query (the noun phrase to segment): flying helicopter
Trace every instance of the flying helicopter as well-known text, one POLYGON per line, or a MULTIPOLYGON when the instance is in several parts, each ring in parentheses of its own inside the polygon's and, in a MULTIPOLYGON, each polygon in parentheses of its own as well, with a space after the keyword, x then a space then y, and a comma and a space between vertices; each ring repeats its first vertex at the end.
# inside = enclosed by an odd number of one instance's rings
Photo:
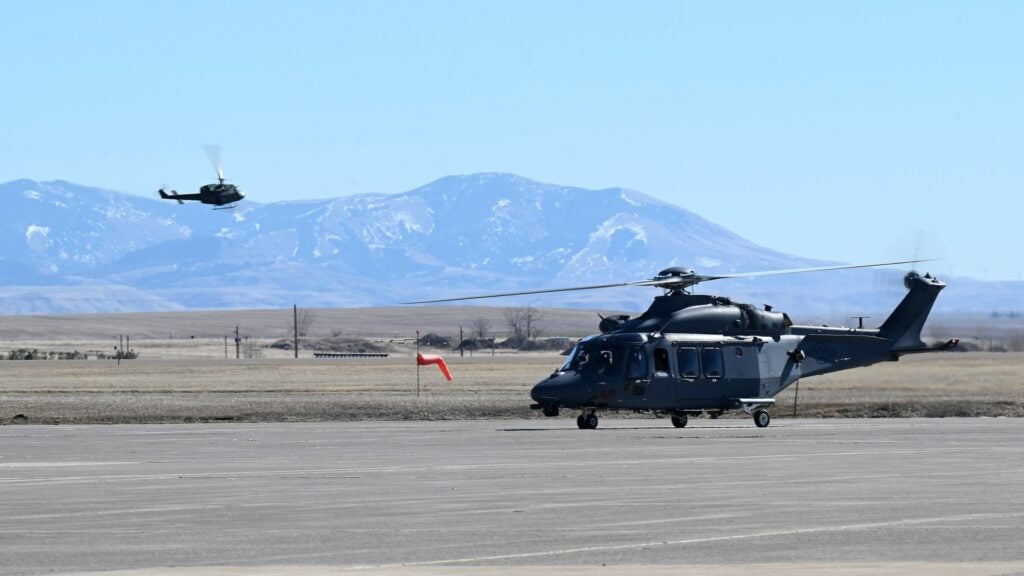
POLYGON ((959 344, 956 338, 932 347, 921 341, 921 330, 944 283, 929 274, 907 273, 903 280, 908 292, 884 322, 875 329, 796 325, 787 313, 773 310, 771 306, 760 308, 720 296, 694 294, 691 287, 713 280, 912 264, 926 260, 847 265, 716 275, 699 274, 689 268, 669 267, 650 279, 623 283, 528 291, 414 302, 418 304, 629 286, 653 286, 664 290, 641 316, 618 315, 602 317, 599 326, 600 333, 583 338, 570 352, 564 364, 531 389, 532 407, 549 417, 557 417, 562 409, 579 410, 577 426, 582 429, 598 428, 598 411, 629 411, 669 417, 676 428, 686 427, 689 417, 705 415, 713 419, 730 410, 740 409, 751 415, 757 428, 769 426, 774 397, 799 379, 899 359, 903 355, 948 350, 959 344))
POLYGON ((163 186, 158 192, 161 198, 176 200, 180 205, 187 201, 197 201, 201 203, 215 205, 214 210, 234 208, 234 203, 244 198, 244 194, 235 184, 226 184, 220 158, 220 147, 216 145, 206 145, 204 148, 217 173, 218 183, 203 185, 198 193, 192 194, 180 194, 173 190, 168 193, 163 186))

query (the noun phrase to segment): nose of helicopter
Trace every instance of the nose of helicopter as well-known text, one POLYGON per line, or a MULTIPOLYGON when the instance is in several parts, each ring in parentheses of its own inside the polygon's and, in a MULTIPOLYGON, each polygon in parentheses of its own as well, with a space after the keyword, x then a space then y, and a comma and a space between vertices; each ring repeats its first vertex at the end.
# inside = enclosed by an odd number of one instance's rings
POLYGON ((589 399, 588 390, 577 373, 571 372, 559 372, 552 375, 534 386, 531 391, 530 396, 538 405, 545 406, 574 408, 579 407, 589 399))

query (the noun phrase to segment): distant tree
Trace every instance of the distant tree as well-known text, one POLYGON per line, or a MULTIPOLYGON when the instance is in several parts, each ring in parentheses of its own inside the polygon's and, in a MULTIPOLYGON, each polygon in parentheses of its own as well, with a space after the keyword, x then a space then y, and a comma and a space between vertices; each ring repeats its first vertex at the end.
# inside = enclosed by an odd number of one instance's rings
MULTIPOLYGON (((298 309, 297 314, 297 330, 299 338, 308 336, 312 327, 316 320, 316 315, 314 311, 310 309, 298 309)), ((292 318, 288 325, 289 335, 296 334, 296 314, 293 313, 292 318)))
POLYGON ((263 351, 256 341, 245 336, 241 348, 242 356, 247 359, 257 359, 263 357, 263 351))
POLYGON ((1017 352, 1024 351, 1024 332, 1019 331, 1009 337, 1008 342, 1007 348, 1012 351, 1017 352))
POLYGON ((481 317, 476 319, 472 322, 470 327, 472 336, 481 341, 487 340, 490 334, 491 324, 489 320, 481 317))
POLYGON ((543 334, 540 325, 543 317, 538 310, 530 306, 505 309, 505 317, 507 325, 511 334, 510 339, 512 344, 516 347, 523 347, 526 343, 539 337, 543 334))

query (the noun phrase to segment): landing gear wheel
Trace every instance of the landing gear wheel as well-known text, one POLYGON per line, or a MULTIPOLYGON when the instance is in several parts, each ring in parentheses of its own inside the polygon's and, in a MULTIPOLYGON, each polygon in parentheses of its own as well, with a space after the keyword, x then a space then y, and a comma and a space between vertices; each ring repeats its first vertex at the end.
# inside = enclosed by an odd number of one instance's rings
POLYGON ((763 410, 757 410, 753 413, 753 417, 755 425, 760 428, 764 428, 768 426, 771 419, 770 415, 767 411, 763 410))
POLYGON ((593 412, 588 414, 584 414, 579 417, 578 422, 582 422, 581 428, 586 429, 596 429, 598 425, 598 417, 593 412))
POLYGON ((717 419, 721 414, 721 412, 709 412, 708 415, 710 419, 717 419))
POLYGON ((551 406, 553 405, 543 406, 542 413, 547 417, 555 417, 559 415, 559 409, 557 405, 551 406))
POLYGON ((578 416, 576 420, 578 428, 583 429, 587 428, 586 427, 585 416, 581 414, 581 415, 578 416))
POLYGON ((688 422, 688 416, 685 414, 681 414, 679 415, 674 415, 671 417, 671 421, 674 427, 678 428, 682 428, 686 426, 688 422))

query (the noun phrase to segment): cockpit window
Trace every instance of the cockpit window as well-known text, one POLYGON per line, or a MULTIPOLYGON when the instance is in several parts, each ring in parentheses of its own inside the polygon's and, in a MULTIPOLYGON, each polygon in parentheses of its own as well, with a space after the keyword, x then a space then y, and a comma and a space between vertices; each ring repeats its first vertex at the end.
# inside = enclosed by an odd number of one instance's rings
POLYGON ((577 343, 569 352, 566 360, 558 371, 578 371, 588 358, 587 347, 592 344, 591 340, 596 337, 592 335, 584 338, 577 343))
POLYGON ((621 366, 623 362, 623 352, 622 347, 602 347, 596 351, 592 359, 593 369, 600 374, 606 376, 614 376, 621 373, 621 366))
POLYGON ((632 347, 629 353, 629 364, 626 376, 627 380, 638 380, 648 378, 648 366, 646 350, 642 347, 632 347))
POLYGON ((625 358, 625 350, 623 346, 605 341, 598 342, 581 342, 562 369, 596 373, 602 376, 615 376, 621 373, 625 358))
POLYGON ((579 361, 580 345, 577 345, 572 348, 567 356, 567 359, 559 369, 559 371, 563 372, 571 370, 578 370, 579 366, 579 361))
POLYGON ((663 348, 655 348, 653 352, 654 366, 654 370, 657 375, 663 376, 667 376, 670 370, 669 361, 669 353, 667 349, 663 348))

